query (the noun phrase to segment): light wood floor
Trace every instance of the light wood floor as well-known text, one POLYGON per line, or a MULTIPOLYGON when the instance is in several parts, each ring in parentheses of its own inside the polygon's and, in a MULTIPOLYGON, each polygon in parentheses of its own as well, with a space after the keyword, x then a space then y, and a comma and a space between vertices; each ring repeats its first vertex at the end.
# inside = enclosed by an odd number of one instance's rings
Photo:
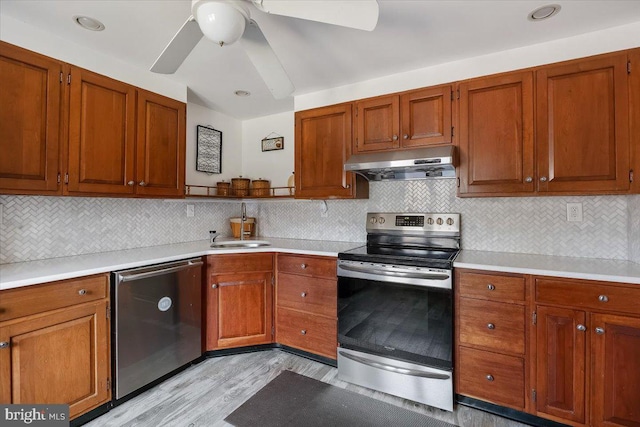
MULTIPOLYGON (((152 427, 168 426, 199 427, 231 426, 223 419, 285 369, 355 392, 440 419, 459 426, 486 427, 521 427, 525 425, 460 405, 451 413, 347 383, 336 379, 338 369, 279 350, 267 350, 258 352, 207 359, 121 405, 86 425, 90 427, 123 427, 127 426, 152 427)), ((261 423, 256 419, 256 426, 261 423)))

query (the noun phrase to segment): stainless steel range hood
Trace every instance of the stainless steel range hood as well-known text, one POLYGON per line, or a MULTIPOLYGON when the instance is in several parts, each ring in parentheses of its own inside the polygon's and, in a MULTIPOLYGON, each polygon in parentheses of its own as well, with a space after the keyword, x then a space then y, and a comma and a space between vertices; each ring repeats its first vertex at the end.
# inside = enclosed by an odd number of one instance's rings
POLYGON ((426 179, 445 178, 455 178, 455 147, 451 146, 434 147, 390 152, 367 153, 352 155, 344 165, 344 170, 358 173, 370 181, 426 179))

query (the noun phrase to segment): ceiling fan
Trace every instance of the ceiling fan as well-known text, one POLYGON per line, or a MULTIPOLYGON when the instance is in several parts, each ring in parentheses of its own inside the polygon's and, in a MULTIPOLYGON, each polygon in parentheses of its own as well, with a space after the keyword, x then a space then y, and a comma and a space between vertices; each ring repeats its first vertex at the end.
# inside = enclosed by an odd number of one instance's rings
POLYGON ((295 89, 282 65, 255 21, 251 19, 249 3, 262 12, 320 22, 363 30, 371 31, 375 28, 378 18, 378 5, 376 0, 192 0, 191 10, 192 14, 164 49, 151 68, 152 73, 172 74, 177 70, 203 36, 207 37, 222 46, 230 45, 239 40, 249 58, 276 99, 284 98, 291 95, 295 89))

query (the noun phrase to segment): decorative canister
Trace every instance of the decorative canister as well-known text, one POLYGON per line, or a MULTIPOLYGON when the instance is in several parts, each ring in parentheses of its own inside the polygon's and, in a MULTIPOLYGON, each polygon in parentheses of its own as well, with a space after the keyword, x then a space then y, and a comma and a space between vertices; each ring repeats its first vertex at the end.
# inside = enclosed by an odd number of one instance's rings
POLYGON ((269 196, 270 192, 270 181, 259 178, 259 179, 252 181, 252 186, 250 194, 253 196, 269 196))
POLYGON ((219 196, 229 196, 231 183, 223 181, 219 182, 216 183, 216 194, 219 196))
POLYGON ((250 179, 240 177, 231 179, 231 195, 236 196, 244 197, 249 195, 250 179))

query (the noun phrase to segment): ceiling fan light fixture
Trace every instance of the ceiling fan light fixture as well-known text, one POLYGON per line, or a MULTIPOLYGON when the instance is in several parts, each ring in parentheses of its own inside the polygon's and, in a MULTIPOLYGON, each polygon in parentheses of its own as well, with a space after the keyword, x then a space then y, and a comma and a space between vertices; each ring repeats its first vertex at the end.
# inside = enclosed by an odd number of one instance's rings
POLYGON ((244 90, 237 90, 234 92, 236 96, 241 97, 247 97, 251 95, 252 94, 248 91, 244 90))
POLYGON ((533 11, 528 15, 528 19, 532 21, 538 21, 542 20, 547 19, 559 13, 561 6, 556 4, 552 4, 550 5, 546 5, 538 8, 533 11))
POLYGON ((103 31, 105 28, 104 24, 97 20, 93 18, 86 16, 73 16, 74 22, 82 27, 82 28, 93 31, 103 31))
POLYGON ((213 0, 195 0, 193 4, 192 12, 204 36, 213 41, 221 45, 230 45, 237 41, 244 33, 246 21, 248 16, 242 9, 225 1, 213 0))

